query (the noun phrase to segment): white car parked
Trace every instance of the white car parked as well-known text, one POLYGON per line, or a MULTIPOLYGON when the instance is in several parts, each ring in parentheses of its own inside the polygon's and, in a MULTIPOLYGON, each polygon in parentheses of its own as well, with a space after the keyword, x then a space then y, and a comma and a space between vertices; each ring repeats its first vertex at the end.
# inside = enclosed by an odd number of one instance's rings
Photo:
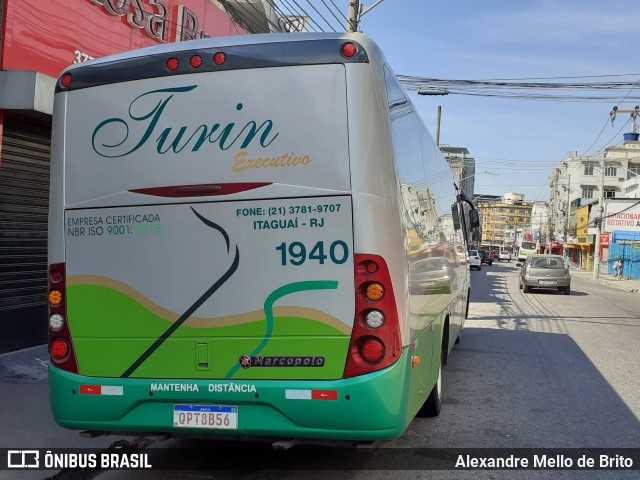
POLYGON ((470 269, 474 269, 481 270, 481 258, 477 250, 470 250, 469 253, 469 261, 470 269))
POLYGON ((499 261, 508 260, 506 261, 511 261, 511 256, 510 252, 506 251, 507 250, 503 250, 499 252, 499 258, 498 256, 499 261))

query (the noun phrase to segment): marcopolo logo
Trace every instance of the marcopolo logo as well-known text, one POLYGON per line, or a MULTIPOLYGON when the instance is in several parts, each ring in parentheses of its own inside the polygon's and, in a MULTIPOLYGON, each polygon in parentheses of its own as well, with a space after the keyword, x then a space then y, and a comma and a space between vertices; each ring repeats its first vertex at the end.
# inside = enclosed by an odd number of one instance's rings
POLYGON ((8 450, 7 455, 7 468, 39 468, 40 464, 40 452, 37 450, 8 450))
POLYGON ((244 355, 240 357, 239 362, 240 366, 245 369, 252 367, 323 367, 325 363, 325 357, 317 356, 256 356, 244 355))

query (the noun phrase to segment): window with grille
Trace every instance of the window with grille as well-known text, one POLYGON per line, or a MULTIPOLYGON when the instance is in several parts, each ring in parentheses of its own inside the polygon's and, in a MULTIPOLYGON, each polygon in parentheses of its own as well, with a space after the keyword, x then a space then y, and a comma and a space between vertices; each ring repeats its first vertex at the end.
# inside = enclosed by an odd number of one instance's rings
POLYGON ((615 166, 606 166, 605 169, 605 176, 613 177, 617 176, 617 167, 615 166))
POLYGON ((605 188, 604 191, 604 198, 615 198, 616 189, 612 188, 605 188))
POLYGON ((592 187, 583 187, 582 190, 582 198, 593 198, 594 190, 594 188, 592 187))
POLYGON ((594 175, 594 165, 592 164, 585 164, 584 167, 584 175, 594 175))

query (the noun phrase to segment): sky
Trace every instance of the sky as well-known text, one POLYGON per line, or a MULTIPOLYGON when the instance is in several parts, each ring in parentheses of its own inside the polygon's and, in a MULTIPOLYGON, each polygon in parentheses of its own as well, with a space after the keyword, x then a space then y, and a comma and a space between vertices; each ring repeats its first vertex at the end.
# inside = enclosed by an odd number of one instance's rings
MULTIPOLYGON (((633 74, 623 79, 632 83, 640 82, 638 23, 638 0, 461 0, 445 2, 433 0, 385 0, 362 17, 359 30, 371 37, 381 48, 396 74, 445 79, 505 79, 543 77, 574 77, 633 74)), ((618 101, 601 103, 518 100, 465 95, 419 96, 413 91, 409 95, 435 139, 438 106, 442 107, 439 143, 467 148, 476 161, 476 172, 484 172, 476 175, 475 193, 502 195, 508 192, 523 193, 527 201, 544 201, 549 199, 548 177, 571 150, 581 155, 602 152, 605 147, 622 143, 622 134, 631 130, 628 114, 619 114, 612 127, 609 121, 609 113, 615 104, 621 109, 633 109, 637 101, 626 99, 627 94, 640 96, 640 83, 636 89, 620 90, 618 101)), ((575 81, 603 81, 598 78, 575 79, 575 81)), ((363 2, 365 7, 373 5, 376 1, 363 2)))

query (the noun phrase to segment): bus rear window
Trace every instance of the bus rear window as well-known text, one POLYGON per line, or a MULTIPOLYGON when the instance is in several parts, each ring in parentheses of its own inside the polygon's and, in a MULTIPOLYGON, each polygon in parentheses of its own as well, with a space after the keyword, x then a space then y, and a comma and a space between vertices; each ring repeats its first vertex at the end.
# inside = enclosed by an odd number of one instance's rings
POLYGON ((169 78, 163 77, 92 87, 67 93, 65 120, 67 125, 65 143, 66 204, 72 205, 134 190, 180 185, 259 183, 290 185, 346 192, 350 189, 345 69, 343 65, 309 65, 215 72, 169 78))

